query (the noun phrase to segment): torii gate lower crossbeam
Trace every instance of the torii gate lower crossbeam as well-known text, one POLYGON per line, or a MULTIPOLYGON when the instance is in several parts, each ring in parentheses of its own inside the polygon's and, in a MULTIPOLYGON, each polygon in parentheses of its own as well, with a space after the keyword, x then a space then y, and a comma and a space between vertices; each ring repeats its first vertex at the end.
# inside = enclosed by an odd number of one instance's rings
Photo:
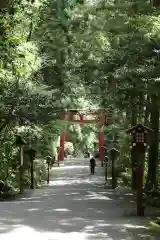
MULTIPOLYGON (((79 119, 64 120, 64 122, 75 124, 96 124, 99 130, 98 137, 99 154, 99 158, 102 162, 103 161, 105 156, 104 155, 103 147, 104 143, 104 139, 103 126, 107 124, 107 125, 111 123, 112 122, 110 119, 106 119, 102 113, 103 112, 96 111, 98 112, 92 111, 85 113, 81 113, 76 110, 75 111, 71 110, 70 111, 64 112, 64 115, 69 117, 74 116, 79 116, 79 119), (88 120, 84 119, 85 114, 86 115, 90 115, 93 117, 94 115, 94 119, 88 120)), ((59 159, 62 164, 64 161, 64 152, 65 134, 65 129, 61 130, 60 139, 60 146, 59 159)))

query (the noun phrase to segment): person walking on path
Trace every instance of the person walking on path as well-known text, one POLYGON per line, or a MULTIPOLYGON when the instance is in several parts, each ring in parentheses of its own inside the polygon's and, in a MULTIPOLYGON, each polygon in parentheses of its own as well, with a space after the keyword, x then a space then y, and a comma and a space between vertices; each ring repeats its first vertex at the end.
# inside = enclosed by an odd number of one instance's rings
POLYGON ((91 157, 90 161, 90 165, 91 175, 94 175, 95 173, 95 171, 96 161, 94 157, 91 157))

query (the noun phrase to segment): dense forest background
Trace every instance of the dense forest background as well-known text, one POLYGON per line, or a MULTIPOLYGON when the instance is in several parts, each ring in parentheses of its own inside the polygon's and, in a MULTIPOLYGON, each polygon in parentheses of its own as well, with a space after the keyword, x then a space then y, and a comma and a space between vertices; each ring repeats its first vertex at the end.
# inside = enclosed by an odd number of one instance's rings
MULTIPOLYGON (((114 0, 108 1, 100 0, 0 0, 0 138, 0 181, 13 189, 18 186, 18 171, 19 167, 18 148, 14 144, 16 134, 20 134, 39 153, 41 149, 44 154, 56 155, 56 148, 59 140, 60 130, 63 126, 61 121, 62 117, 61 112, 68 109, 94 109, 103 108, 106 115, 110 115, 114 121, 113 125, 105 126, 105 139, 114 140, 120 151, 118 165, 121 171, 125 172, 132 183, 132 188, 136 189, 136 170, 130 149, 129 138, 125 132, 129 127, 138 123, 142 123, 152 128, 153 132, 150 138, 150 147, 146 155, 144 172, 146 189, 158 191, 158 187, 160 179, 159 168, 159 128, 160 88, 159 80, 160 72, 160 19, 159 0, 148 1, 142 0, 137 1, 121 0, 114 0)), ((66 127, 73 137, 67 141, 72 141, 75 149, 92 146, 96 140, 96 126, 67 125, 66 127)), ((35 177, 37 184, 42 181, 46 168, 44 159, 35 163, 35 177)), ((29 184, 29 164, 25 165, 26 186, 29 184)))

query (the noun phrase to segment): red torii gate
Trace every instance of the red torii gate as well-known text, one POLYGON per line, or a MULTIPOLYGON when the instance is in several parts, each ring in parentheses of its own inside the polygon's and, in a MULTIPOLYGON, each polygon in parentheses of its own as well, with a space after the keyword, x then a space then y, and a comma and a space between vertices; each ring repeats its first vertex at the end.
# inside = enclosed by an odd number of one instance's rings
MULTIPOLYGON (((69 110, 65 112, 63 112, 63 114, 66 118, 67 116, 67 119, 62 121, 67 122, 69 122, 75 124, 97 124, 98 130, 99 130, 98 135, 98 137, 99 157, 102 162, 104 159, 104 150, 103 152, 104 138, 103 127, 104 125, 108 125, 112 123, 112 120, 110 119, 106 119, 106 117, 104 115, 102 110, 93 111, 77 110, 69 110), (94 118, 94 119, 88 120, 83 117, 87 115, 95 117, 94 118), (69 119, 68 121, 68 117, 74 117, 72 116, 77 116, 80 118, 78 119, 69 119), (81 111, 82 113, 79 112, 81 111)), ((62 164, 64 160, 64 151, 65 133, 65 129, 61 130, 60 139, 60 146, 59 159, 62 164)))

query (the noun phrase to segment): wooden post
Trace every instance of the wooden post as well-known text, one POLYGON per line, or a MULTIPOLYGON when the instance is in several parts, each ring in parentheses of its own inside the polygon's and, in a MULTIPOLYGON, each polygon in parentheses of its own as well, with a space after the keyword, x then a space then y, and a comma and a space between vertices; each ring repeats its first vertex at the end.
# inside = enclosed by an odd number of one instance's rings
POLYGON ((30 162, 30 179, 31 183, 30 184, 30 189, 34 189, 34 161, 36 152, 37 151, 31 148, 25 151, 25 152, 29 158, 30 162))
POLYGON ((31 176, 31 184, 30 188, 33 189, 34 189, 34 170, 33 163, 33 159, 31 159, 31 166, 30 170, 31 176))
POLYGON ((51 159, 53 159, 49 156, 48 155, 46 159, 47 161, 48 166, 47 169, 47 184, 51 183, 50 182, 50 167, 51 159))
POLYGON ((50 170, 49 161, 48 163, 47 176, 47 184, 51 183, 50 182, 50 170))
POLYGON ((24 188, 23 183, 23 160, 24 162, 23 155, 23 147, 26 143, 22 138, 20 135, 16 135, 16 139, 14 143, 14 145, 19 146, 19 173, 20 189, 20 193, 23 193, 24 188))
POLYGON ((20 165, 19 169, 20 183, 20 193, 23 193, 24 189, 23 180, 23 146, 20 146, 20 165))
POLYGON ((137 215, 140 216, 144 216, 144 209, 143 194, 143 164, 145 156, 145 149, 142 150, 144 151, 141 151, 137 154, 138 158, 138 181, 137 196, 137 215))
POLYGON ((149 132, 153 131, 153 130, 141 124, 138 124, 125 132, 132 134, 132 144, 131 149, 133 149, 137 160, 138 173, 138 177, 137 182, 138 182, 137 191, 137 216, 144 216, 144 212, 143 193, 143 167, 145 155, 145 150, 147 146, 147 136, 149 132))
POLYGON ((58 152, 58 160, 57 158, 58 164, 58 168, 60 165, 60 154, 58 152))
POLYGON ((131 149, 131 154, 132 168, 132 178, 131 187, 133 191, 137 190, 138 184, 138 176, 137 161, 137 153, 135 152, 135 148, 131 149))
POLYGON ((36 152, 37 151, 31 148, 29 151, 30 153, 31 167, 30 172, 31 170, 31 187, 30 185, 31 189, 34 189, 34 161, 36 152))
POLYGON ((60 139, 60 159, 59 159, 62 164, 64 161, 64 150, 65 136, 65 131, 63 130, 61 130, 60 139))
POLYGON ((113 148, 110 150, 110 154, 112 165, 112 187, 114 190, 117 186, 117 182, 116 169, 115 162, 119 152, 117 149, 113 148))
POLYGON ((116 188, 115 177, 115 160, 112 155, 111 159, 112 163, 112 189, 115 189, 116 188))
POLYGON ((30 178, 31 180, 30 189, 34 189, 34 168, 33 163, 35 151, 32 149, 32 139, 30 134, 29 139, 29 146, 30 150, 29 148, 30 162, 30 178))
POLYGON ((105 156, 105 185, 107 183, 108 177, 108 158, 109 157, 105 156))

